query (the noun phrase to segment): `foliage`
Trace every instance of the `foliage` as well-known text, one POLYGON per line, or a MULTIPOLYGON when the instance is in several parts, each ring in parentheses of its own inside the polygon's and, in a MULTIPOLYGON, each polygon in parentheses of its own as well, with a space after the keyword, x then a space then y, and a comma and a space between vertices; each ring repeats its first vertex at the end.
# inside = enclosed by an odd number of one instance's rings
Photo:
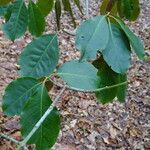
MULTIPOLYGON (((80 60, 72 60, 63 64, 58 69, 59 52, 58 43, 56 34, 42 35, 45 29, 45 18, 54 8, 56 16, 56 23, 59 30, 60 28, 60 20, 62 12, 62 8, 70 14, 74 27, 76 26, 75 19, 70 0, 58 0, 38 0, 36 4, 31 0, 27 4, 22 0, 15 0, 12 2, 9 0, 4 0, 0 2, 0 15, 5 17, 5 22, 3 26, 3 30, 6 36, 13 41, 22 36, 29 28, 29 32, 36 38, 24 48, 19 58, 18 64, 20 65, 19 78, 9 84, 5 91, 3 99, 3 110, 5 114, 10 116, 19 115, 21 119, 21 132, 24 139, 21 144, 35 144, 37 150, 45 150, 52 147, 55 143, 60 129, 60 123, 59 112, 55 106, 55 100, 53 103, 49 96, 48 92, 55 83, 51 78, 52 75, 59 76, 64 82, 66 87, 73 90, 88 92, 94 92, 98 102, 104 103, 112 102, 116 96, 120 102, 124 102, 127 88, 127 72, 130 65, 132 48, 140 59, 144 59, 144 47, 141 41, 128 27, 121 19, 125 18, 132 21, 137 19, 140 10, 139 7, 139 1, 127 0, 104 0, 100 8, 100 11, 102 15, 90 18, 83 22, 77 27, 75 45, 81 54, 80 60), (46 113, 46 117, 41 122, 41 120, 46 113), (38 127, 37 126, 38 120, 40 123, 38 127)), ((81 5, 79 0, 74 0, 73 2, 78 8, 81 14, 83 14, 81 5)), ((60 97, 58 95, 57 101, 60 97)))

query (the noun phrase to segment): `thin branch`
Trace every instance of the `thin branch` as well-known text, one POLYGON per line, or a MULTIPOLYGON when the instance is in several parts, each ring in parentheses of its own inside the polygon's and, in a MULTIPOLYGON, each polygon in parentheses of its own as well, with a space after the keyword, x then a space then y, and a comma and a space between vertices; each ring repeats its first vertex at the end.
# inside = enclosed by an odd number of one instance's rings
POLYGON ((66 29, 63 29, 61 30, 68 34, 72 36, 76 36, 75 35, 76 30, 72 31, 70 31, 66 29))
POLYGON ((64 93, 64 92, 66 88, 65 85, 59 94, 55 99, 51 105, 44 114, 41 118, 36 124, 29 134, 27 136, 21 143, 21 147, 23 147, 29 140, 32 136, 37 130, 41 125, 46 118, 51 112, 61 98, 63 93, 64 93))

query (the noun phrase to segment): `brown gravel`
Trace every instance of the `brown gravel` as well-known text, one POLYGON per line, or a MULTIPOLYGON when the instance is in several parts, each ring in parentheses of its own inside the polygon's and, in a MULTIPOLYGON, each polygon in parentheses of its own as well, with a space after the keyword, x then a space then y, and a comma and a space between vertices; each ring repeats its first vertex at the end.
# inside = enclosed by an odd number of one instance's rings
MULTIPOLYGON (((93 94, 87 94, 78 92, 74 92, 67 90, 64 95, 62 101, 59 106, 62 118, 61 130, 58 141, 53 150, 150 150, 150 77, 150 63, 141 61, 133 54, 132 64, 129 70, 128 77, 129 84, 128 89, 128 93, 125 104, 121 104, 115 100, 112 104, 103 105, 97 103, 93 94)), ((4 89, 8 83, 17 78, 17 60, 22 48, 31 41, 30 36, 27 32, 23 38, 17 40, 13 43, 5 38, 1 30, 0 32, 0 100, 4 92, 4 89)), ((141 8, 141 15, 137 21, 129 24, 133 29, 142 39, 145 45, 146 55, 150 56, 150 0, 140 0, 141 8)), ((61 54, 59 63, 61 64, 66 61, 78 58, 80 53, 74 48, 74 37, 67 34, 60 30, 59 35, 61 54)), ((0 116, 1 130, 20 140, 20 135, 17 117, 9 118, 5 116, 1 111, 0 116)), ((98 8, 100 1, 98 0, 90 1, 90 16, 98 15, 98 8)), ((46 32, 51 33, 55 31, 55 23, 53 19, 54 14, 51 14, 47 20, 48 22, 46 32)), ((62 27, 71 31, 74 29, 70 25, 71 23, 66 14, 62 16, 62 27)), ((14 144, 3 139, 0 145, 0 149, 4 150, 7 149, 14 149, 14 144)), ((77 24, 79 24, 82 18, 78 13, 78 9, 74 8, 77 17, 77 24)), ((53 97, 59 93, 59 90, 55 86, 51 92, 53 97)), ((0 25, 2 21, 0 18, 0 25)))

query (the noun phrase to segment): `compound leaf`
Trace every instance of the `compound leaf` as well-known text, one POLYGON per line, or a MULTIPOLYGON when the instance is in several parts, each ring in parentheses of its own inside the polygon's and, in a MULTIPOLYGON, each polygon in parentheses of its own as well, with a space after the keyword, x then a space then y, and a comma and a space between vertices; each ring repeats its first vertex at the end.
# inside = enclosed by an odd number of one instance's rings
POLYGON ((128 25, 124 25, 126 24, 118 17, 113 17, 119 24, 123 31, 124 31, 130 42, 130 43, 135 51, 135 52, 139 58, 140 59, 144 59, 144 54, 145 54, 144 50, 144 46, 139 37, 136 36, 127 26, 128 25))
POLYGON ((119 73, 124 74, 127 70, 129 68, 131 56, 130 45, 128 39, 122 30, 120 30, 117 26, 113 24, 109 24, 110 37, 109 40, 107 47, 102 52, 104 60, 106 61, 109 66, 111 66, 111 69, 117 73, 119 73))
POLYGON ((68 86, 79 89, 86 90, 93 90, 97 89, 99 84, 99 80, 100 80, 97 75, 97 69, 89 63, 87 62, 80 62, 76 60, 77 61, 73 61, 67 62, 60 67, 57 74, 68 84, 68 86))
POLYGON ((28 10, 29 16, 29 20, 28 27, 29 25, 29 30, 32 35, 39 36, 42 34, 45 28, 45 21, 44 17, 41 12, 39 8, 30 0, 29 3, 28 10))
MULTIPOLYGON (((21 114, 21 122, 20 120, 21 126, 21 132, 24 138, 29 134, 34 127, 36 123, 40 120, 43 115, 50 106, 52 102, 45 87, 44 87, 41 85, 33 94, 29 99, 24 108, 21 114)), ((50 113, 41 125, 33 135, 27 143, 30 144, 35 144, 36 146, 36 150, 47 150, 51 148, 55 143, 59 133, 60 127, 60 119, 59 114, 56 108, 53 108, 52 112, 50 113)))
POLYGON ((8 21, 4 24, 3 29, 4 32, 8 38, 9 38, 13 41, 17 38, 21 37, 25 32, 27 28, 28 20, 28 13, 27 9, 23 0, 16 0, 11 7, 12 10, 11 11, 10 17, 8 21))
POLYGON ((38 0, 37 5, 44 16, 47 16, 52 9, 53 9, 54 1, 55 0, 38 0))
POLYGON ((34 40, 23 49, 23 51, 20 56, 19 60, 19 64, 21 68, 20 73, 23 76, 35 77, 38 78, 43 77, 52 73, 56 66, 58 62, 59 56, 59 51, 57 39, 57 35, 55 34, 51 34, 53 35, 44 35, 34 40))
POLYGON ((22 78, 20 78, 16 80, 11 82, 7 87, 5 91, 5 93, 3 99, 3 104, 2 106, 4 113, 11 116, 16 115, 20 115, 21 112, 24 106, 28 99, 36 88, 40 85, 39 84, 37 80, 32 78, 26 77, 22 78))
POLYGON ((107 21, 105 16, 98 16, 84 22, 77 28, 76 37, 76 48, 81 51, 82 59, 95 59, 97 51, 103 51, 101 50, 105 49, 109 39, 109 30, 107 21))

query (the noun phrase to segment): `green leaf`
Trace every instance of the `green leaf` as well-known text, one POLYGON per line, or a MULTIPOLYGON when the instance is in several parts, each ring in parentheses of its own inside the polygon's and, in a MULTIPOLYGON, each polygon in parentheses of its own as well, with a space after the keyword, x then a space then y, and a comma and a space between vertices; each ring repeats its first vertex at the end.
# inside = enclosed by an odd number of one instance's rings
POLYGON ((39 8, 30 0, 29 3, 28 9, 29 17, 29 21, 28 26, 29 24, 29 30, 32 35, 39 36, 42 34, 45 28, 45 21, 44 17, 41 12, 39 8))
POLYGON ((0 0, 0 5, 5 5, 11 2, 13 0, 0 0))
POLYGON ((74 0, 74 2, 78 8, 82 15, 83 15, 82 9, 80 4, 80 0, 74 0))
POLYGON ((73 13, 70 2, 70 0, 62 0, 62 5, 63 3, 64 9, 65 11, 69 12, 70 15, 72 19, 72 23, 73 23, 75 29, 76 25, 75 18, 74 19, 73 13))
MULTIPOLYGON (((30 98, 26 104, 21 114, 21 122, 20 120, 21 126, 21 132, 24 138, 29 134, 35 125, 41 118, 46 111, 50 106, 52 102, 45 87, 41 86, 40 86, 30 98)), ((33 135, 27 143, 28 144, 35 144, 36 146, 36 150, 47 150, 51 148, 55 143, 59 133, 60 127, 60 119, 59 114, 56 108, 53 108, 52 112, 49 115, 44 121, 41 125, 33 135)))
MULTIPOLYGON (((118 74, 116 73, 112 70, 111 69, 105 62, 102 58, 100 59, 99 59, 95 61, 94 62, 94 66, 98 68, 99 69, 98 72, 98 76, 100 77, 101 81, 99 84, 99 88, 103 88, 104 87, 113 85, 117 84, 118 74)), ((117 93, 117 89, 118 87, 114 88, 107 89, 99 92, 96 92, 96 96, 98 101, 104 104, 110 102, 115 98, 117 93)))
MULTIPOLYGON (((127 88, 127 84, 124 85, 120 86, 119 85, 117 92, 117 97, 119 102, 125 102, 126 92, 127 88)), ((125 74, 123 75, 119 75, 118 78, 118 82, 121 83, 127 81, 127 75, 125 74)))
POLYGON ((10 18, 9 19, 4 25, 3 28, 3 30, 6 35, 9 38, 13 41, 17 38, 21 37, 25 32, 27 28, 28 18, 28 13, 27 9, 23 0, 16 0, 13 4, 10 18))
POLYGON ((98 17, 93 17, 93 18, 88 20, 84 22, 77 28, 76 37, 76 48, 81 51, 81 55, 82 59, 95 59, 96 57, 97 51, 103 51, 101 50, 105 49, 109 39, 109 30, 107 21, 105 16, 96 16, 98 17))
POLYGON ((60 24, 61 10, 61 5, 60 0, 56 0, 55 4, 55 8, 56 20, 58 30, 60 30, 60 24))
POLYGON ((127 26, 128 25, 124 25, 126 24, 118 17, 113 17, 119 24, 123 31, 124 31, 130 42, 130 43, 135 51, 135 52, 139 58, 140 59, 144 59, 145 52, 144 51, 144 46, 139 37, 136 36, 127 26))
POLYGON ((35 77, 38 78, 46 76, 51 74, 55 68, 58 62, 59 56, 59 51, 57 39, 57 35, 55 34, 51 34, 53 35, 44 35, 34 40, 25 47, 19 58, 19 64, 21 68, 20 73, 23 76, 35 77))
POLYGON ((4 6, 0 6, 0 16, 5 16, 6 13, 8 8, 8 5, 2 5, 4 6))
POLYGON ((131 21, 135 21, 138 17, 140 13, 140 11, 139 0, 119 0, 118 3, 118 10, 120 17, 125 17, 129 20, 131 21))
POLYGON ((106 61, 109 66, 111 66, 111 69, 117 73, 119 73, 124 74, 127 70, 129 68, 131 56, 130 45, 127 37, 126 36, 116 25, 112 24, 109 23, 109 27, 110 35, 108 44, 106 48, 102 52, 103 57, 105 61, 106 61))
POLYGON ((97 69, 93 67, 90 63, 86 62, 72 61, 68 62, 67 62, 60 67, 57 74, 68 84, 68 86, 79 89, 86 90, 93 90, 97 89, 99 84, 99 80, 100 80, 97 75, 97 69))
POLYGON ((20 115, 21 112, 24 106, 28 99, 36 88, 40 85, 39 84, 37 80, 32 78, 26 77, 24 78, 20 78, 16 80, 11 82, 7 87, 5 91, 5 93, 3 99, 3 104, 2 106, 4 113, 11 116, 16 115, 20 115))
POLYGON ((54 0, 38 0, 37 5, 44 16, 47 16, 48 15, 50 11, 52 11, 54 3, 54 0))

